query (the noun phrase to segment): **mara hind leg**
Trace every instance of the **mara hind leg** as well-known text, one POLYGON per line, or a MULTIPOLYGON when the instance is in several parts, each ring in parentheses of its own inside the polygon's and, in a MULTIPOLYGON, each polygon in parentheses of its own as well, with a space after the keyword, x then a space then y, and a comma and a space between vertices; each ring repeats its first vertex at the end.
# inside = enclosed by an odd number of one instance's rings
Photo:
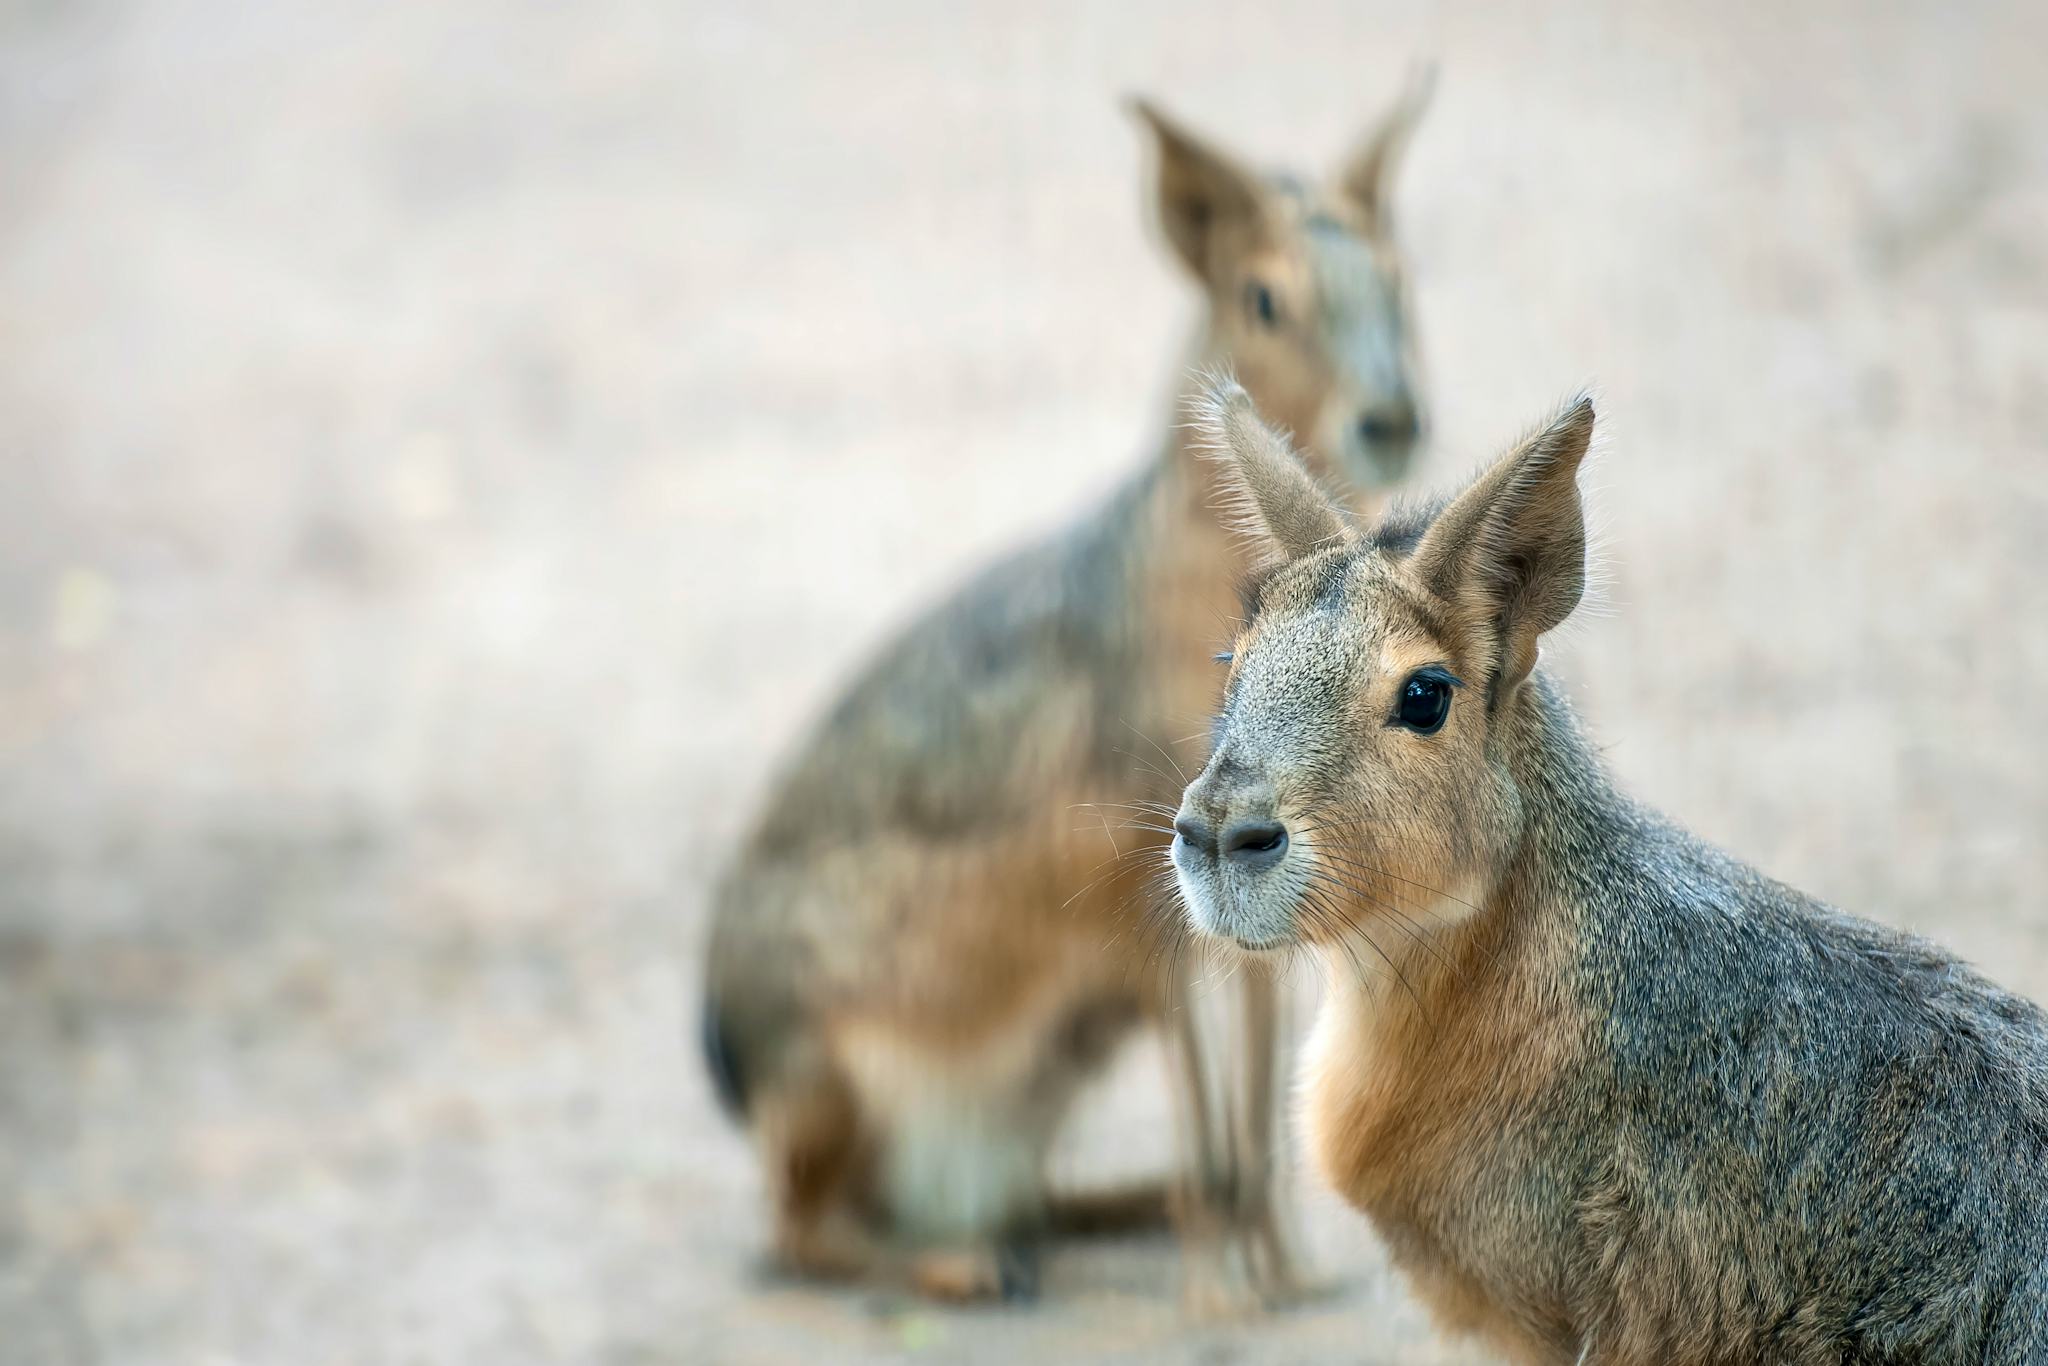
POLYGON ((898 1286, 932 1299, 954 1302, 1030 1296, 1037 1288, 1036 1262, 1029 1247, 992 1237, 965 1237, 906 1247, 883 1225, 886 1212, 876 1209, 875 1172, 886 1156, 882 1142, 862 1121, 858 1098, 842 1072, 820 1067, 802 1087, 785 1087, 761 1100, 756 1132, 773 1191, 776 1257, 795 1274, 818 1279, 898 1286))
POLYGON ((972 1043, 902 1027, 898 1022, 868 1019, 843 1022, 834 1034, 835 1051, 860 1097, 875 1138, 871 1168, 871 1208, 896 1253, 899 1276, 927 1297, 951 1301, 1029 1298, 1037 1293, 1037 1248, 1044 1228, 1046 1155, 1060 1109, 1036 1093, 1031 1076, 1036 1027, 997 1031, 972 1043))
POLYGON ((868 1277, 888 1263, 886 1248, 872 1235, 864 1208, 874 1154, 871 1137, 863 1131, 857 1100, 844 1075, 822 1061, 779 1084, 755 1101, 752 1126, 770 1190, 776 1256, 787 1269, 804 1276, 846 1281, 868 1277))
POLYGON ((904 1271, 910 1286, 927 1299, 956 1303, 968 1303, 1000 1299, 1013 1302, 1035 1300, 1039 1286, 1039 1262, 1037 1246, 1029 1240, 1002 1238, 948 1247, 922 1249, 908 1256, 904 1271))

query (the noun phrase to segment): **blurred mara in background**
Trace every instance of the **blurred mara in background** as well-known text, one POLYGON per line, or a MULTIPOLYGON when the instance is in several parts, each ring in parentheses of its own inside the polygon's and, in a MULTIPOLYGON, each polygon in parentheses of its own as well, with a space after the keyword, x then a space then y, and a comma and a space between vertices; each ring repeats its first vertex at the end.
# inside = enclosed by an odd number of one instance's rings
MULTIPOLYGON (((1202 718, 1216 696, 1214 652, 1234 608, 1240 565, 1211 514, 1217 466, 1173 412, 1159 453, 1091 515, 983 572, 884 647, 786 768, 716 898, 705 991, 704 1044, 723 1099, 747 1123, 768 1172, 778 1253, 791 1267, 826 1276, 895 1272, 931 1295, 955 1298, 1029 1293, 1038 1236, 1162 1223, 1172 1207, 1192 1248, 1190 1296, 1205 1306, 1287 1298, 1295 1290, 1283 1210, 1277 1207, 1275 982, 1257 972, 1241 975, 1240 1077, 1219 1080, 1205 1060, 1188 987, 1198 964, 1153 902, 1176 784, 1202 760, 1202 718), (1075 1092, 1139 1023, 1166 1028, 1186 1176, 1175 1199, 1162 1187, 1079 1196, 1047 1191, 1045 1162, 1075 1092)), ((1157 210, 1167 238, 1206 296, 1192 362, 1235 369, 1253 391, 1293 420, 1334 485, 1370 504, 1406 469, 1420 430, 1405 286, 1391 225, 1391 176, 1428 95, 1416 82, 1325 186, 1254 174, 1145 103, 1136 106, 1158 140, 1157 210)))

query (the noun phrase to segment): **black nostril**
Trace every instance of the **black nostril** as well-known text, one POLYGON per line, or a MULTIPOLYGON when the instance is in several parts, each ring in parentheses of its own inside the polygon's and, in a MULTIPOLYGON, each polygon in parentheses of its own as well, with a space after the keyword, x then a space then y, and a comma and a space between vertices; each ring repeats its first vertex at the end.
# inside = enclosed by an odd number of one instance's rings
POLYGON ((1187 815, 1178 815, 1174 822, 1174 829, 1179 839, 1197 850, 1213 856, 1218 851, 1213 829, 1204 822, 1187 815))
POLYGON ((1277 821, 1240 823, 1232 826, 1224 832, 1222 843, 1223 856, 1245 867, 1262 868, 1277 863, 1288 848, 1288 834, 1285 826, 1277 821))
POLYGON ((1368 412, 1359 419, 1358 432, 1363 442, 1373 445, 1384 445, 1413 441, 1419 433, 1419 419, 1414 407, 1405 405, 1368 412))

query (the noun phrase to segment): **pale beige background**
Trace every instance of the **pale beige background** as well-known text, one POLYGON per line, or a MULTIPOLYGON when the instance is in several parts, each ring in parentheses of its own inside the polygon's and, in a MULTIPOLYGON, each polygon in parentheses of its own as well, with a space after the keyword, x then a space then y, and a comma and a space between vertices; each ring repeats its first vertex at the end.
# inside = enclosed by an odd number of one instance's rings
MULTIPOLYGON (((1249 151, 1316 165, 1335 155, 1418 55, 1440 58, 1444 78, 1402 190, 1440 441, 1425 476, 1452 478, 1581 381, 1603 394, 1606 605, 1556 657, 1629 784, 1781 877, 1959 947, 2008 984, 2048 994, 2048 18, 2036 3, 1481 7, 1308 1, 1232 6, 363 3, 359 0, 0 2, 0 1356, 10 1362, 831 1361, 870 1359, 1469 1360, 1432 1340, 1357 1220, 1319 1204, 1313 1238, 1337 1297, 1268 1326, 1201 1335, 1179 1321, 1165 1246, 1106 1247, 1055 1259, 1038 1309, 951 1315, 765 1280, 755 1173, 683 1043, 705 884, 779 750, 878 634, 990 551, 1081 508, 1157 439, 1192 298, 1142 230, 1139 140, 1115 100, 1141 89, 1249 151)), ((1164 1152, 1156 1089, 1139 1052, 1086 1119, 1069 1165, 1099 1171, 1109 1147, 1164 1152)))

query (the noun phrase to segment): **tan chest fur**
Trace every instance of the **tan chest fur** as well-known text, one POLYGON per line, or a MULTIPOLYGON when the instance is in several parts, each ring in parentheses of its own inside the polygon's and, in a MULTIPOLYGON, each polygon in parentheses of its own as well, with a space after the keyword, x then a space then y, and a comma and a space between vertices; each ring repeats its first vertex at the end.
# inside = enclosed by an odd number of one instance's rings
POLYGON ((1571 1034, 1511 987, 1498 959, 1481 948, 1482 933, 1460 929, 1447 936, 1446 962, 1412 950, 1400 965, 1414 992, 1388 979, 1366 989, 1345 954, 1331 954, 1326 998, 1305 1051, 1301 1076, 1304 1129, 1311 1158, 1322 1179, 1371 1220, 1416 1292, 1444 1322, 1480 1336, 1516 1361, 1570 1361, 1573 1332, 1562 1295, 1528 1295, 1533 1233, 1503 1233, 1496 1213, 1490 1228, 1467 1216, 1508 1165, 1497 1157, 1505 1124, 1548 1084, 1569 1053, 1571 1034))

